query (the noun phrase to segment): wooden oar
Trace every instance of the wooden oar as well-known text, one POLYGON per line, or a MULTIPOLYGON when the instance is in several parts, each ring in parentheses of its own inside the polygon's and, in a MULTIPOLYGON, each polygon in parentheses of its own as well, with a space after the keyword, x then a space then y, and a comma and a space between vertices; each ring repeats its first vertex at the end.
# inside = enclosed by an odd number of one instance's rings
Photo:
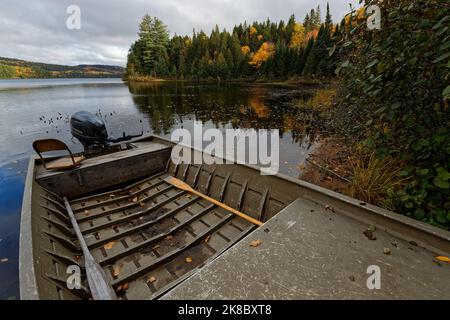
POLYGON ((255 219, 243 213, 228 206, 227 205, 207 196, 197 191, 184 182, 176 178, 172 177, 166 177, 165 181, 174 186, 182 190, 189 192, 198 196, 236 215, 257 226, 262 226, 263 224, 262 222, 255 219))
POLYGON ((92 296, 94 300, 116 300, 117 297, 114 291, 108 282, 105 274, 100 265, 96 262, 91 254, 80 230, 77 222, 74 215, 67 198, 64 198, 64 203, 79 242, 83 252, 85 263, 85 268, 90 289, 92 296))

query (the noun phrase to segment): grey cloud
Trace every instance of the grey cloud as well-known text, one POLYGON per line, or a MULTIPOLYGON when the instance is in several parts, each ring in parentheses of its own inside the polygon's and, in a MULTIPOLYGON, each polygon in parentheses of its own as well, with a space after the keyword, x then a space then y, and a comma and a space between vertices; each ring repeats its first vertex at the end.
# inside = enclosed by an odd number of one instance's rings
MULTIPOLYGON (((101 0, 97 1, 81 0, 43 0, 37 1, 15 0, 1 0, 0 21, 0 56, 43 62, 74 65, 98 63, 102 64, 125 65, 128 48, 137 36, 137 27, 142 16, 146 13, 160 18, 167 24, 172 34, 191 34, 193 29, 209 32, 217 23, 221 29, 231 29, 233 25, 243 22, 264 21, 268 16, 272 21, 287 20, 293 12, 299 20, 303 20, 305 14, 312 8, 320 5, 324 12, 327 0, 286 0, 282 1, 266 0, 169 0, 101 0), (80 6, 82 27, 80 31, 66 29, 67 7, 73 4, 80 6)), ((329 0, 334 20, 339 21, 349 9, 348 3, 357 4, 358 0, 329 0)))

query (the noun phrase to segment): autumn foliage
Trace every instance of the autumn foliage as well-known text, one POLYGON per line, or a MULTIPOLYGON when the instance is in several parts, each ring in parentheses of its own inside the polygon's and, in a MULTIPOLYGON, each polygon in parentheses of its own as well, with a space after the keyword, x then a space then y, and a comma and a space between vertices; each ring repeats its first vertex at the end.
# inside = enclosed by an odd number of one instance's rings
POLYGON ((258 50, 253 56, 249 63, 251 65, 257 69, 259 69, 265 61, 267 61, 275 52, 275 47, 273 43, 268 42, 264 42, 258 50))
POLYGON ((235 26, 231 33, 216 26, 208 36, 204 31, 194 31, 193 36, 180 36, 176 35, 167 40, 168 31, 160 20, 145 15, 140 25, 139 38, 132 46, 128 56, 127 75, 128 79, 155 78, 198 79, 228 79, 285 78, 293 76, 334 76, 334 62, 329 58, 328 49, 334 45, 333 37, 339 35, 339 29, 332 22, 328 6, 326 19, 322 22, 320 6, 308 12, 303 22, 297 21, 293 14, 286 23, 283 19, 277 23, 268 19, 264 22, 245 23, 235 26), (154 27, 152 21, 159 21, 160 29, 153 31, 154 27))

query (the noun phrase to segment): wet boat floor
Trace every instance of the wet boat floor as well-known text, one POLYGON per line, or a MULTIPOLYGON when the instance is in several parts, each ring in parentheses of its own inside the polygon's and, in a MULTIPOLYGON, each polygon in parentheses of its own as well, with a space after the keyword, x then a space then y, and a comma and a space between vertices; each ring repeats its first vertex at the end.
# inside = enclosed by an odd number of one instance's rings
POLYGON ((207 263, 215 259, 254 229, 252 224, 198 197, 171 186, 164 179, 169 175, 165 173, 144 180, 124 189, 80 199, 74 199, 69 201, 91 253, 104 270, 112 286, 121 299, 130 299, 157 298, 186 279, 207 263))

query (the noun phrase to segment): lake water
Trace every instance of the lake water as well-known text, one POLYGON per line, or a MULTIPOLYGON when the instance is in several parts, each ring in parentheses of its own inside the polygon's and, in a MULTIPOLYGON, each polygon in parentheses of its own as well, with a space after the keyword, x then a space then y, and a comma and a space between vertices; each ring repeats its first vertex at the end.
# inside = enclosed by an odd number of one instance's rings
POLYGON ((57 80, 0 80, 0 259, 5 262, 0 262, 0 299, 15 299, 19 298, 18 277, 18 251, 20 212, 27 161, 33 153, 31 145, 34 139, 54 137, 66 142, 73 151, 82 151, 82 146, 70 135, 69 120, 71 115, 77 111, 84 110, 99 114, 106 123, 109 135, 113 137, 121 136, 124 131, 128 134, 152 133, 169 138, 172 131, 178 128, 192 130, 195 121, 202 121, 205 128, 280 129, 280 171, 292 177, 298 177, 300 173, 299 166, 313 149, 316 135, 315 113, 301 105, 314 94, 314 89, 308 88, 271 86, 265 85, 167 83, 139 84, 129 86, 118 79, 59 79, 57 80))

